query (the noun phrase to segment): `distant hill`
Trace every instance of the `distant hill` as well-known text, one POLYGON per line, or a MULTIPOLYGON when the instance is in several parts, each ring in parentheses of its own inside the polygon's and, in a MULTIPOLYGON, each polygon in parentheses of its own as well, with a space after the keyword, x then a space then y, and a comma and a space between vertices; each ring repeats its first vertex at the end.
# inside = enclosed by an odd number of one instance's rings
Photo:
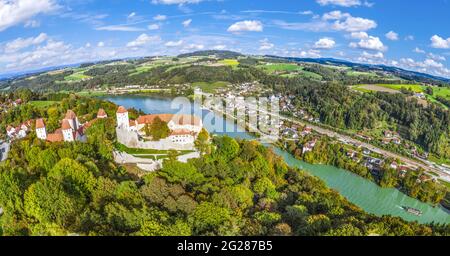
POLYGON ((195 52, 178 55, 179 58, 191 57, 196 56, 207 56, 214 55, 218 57, 219 58, 235 58, 240 57, 245 55, 242 54, 237 52, 221 50, 206 50, 204 51, 197 51, 195 52))
POLYGON ((369 72, 380 71, 388 73, 406 80, 414 81, 431 84, 450 84, 450 79, 419 72, 412 71, 390 66, 382 65, 376 65, 357 63, 331 58, 305 58, 283 57, 267 55, 266 57, 291 61, 297 62, 318 63, 316 64, 330 65, 343 66, 350 67, 356 70, 364 72, 369 72))

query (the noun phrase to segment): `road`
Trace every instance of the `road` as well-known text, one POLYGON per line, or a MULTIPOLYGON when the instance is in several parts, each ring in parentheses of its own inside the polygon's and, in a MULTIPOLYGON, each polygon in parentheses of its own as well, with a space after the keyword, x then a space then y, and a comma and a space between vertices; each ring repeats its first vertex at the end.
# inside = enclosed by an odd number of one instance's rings
MULTIPOLYGON (((282 116, 278 114, 269 113, 268 111, 258 110, 263 113, 268 114, 280 118, 280 120, 286 120, 290 122, 304 126, 310 127, 315 131, 321 134, 336 138, 347 142, 348 143, 357 143, 366 148, 376 153, 389 157, 396 159, 400 159, 404 163, 411 166, 424 168, 422 169, 426 170, 430 170, 439 175, 440 178, 446 181, 450 182, 450 175, 432 166, 427 165, 418 161, 411 159, 395 153, 382 149, 367 143, 339 133, 314 125, 307 123, 288 117, 282 116)), ((257 110, 256 108, 252 110, 257 110)))

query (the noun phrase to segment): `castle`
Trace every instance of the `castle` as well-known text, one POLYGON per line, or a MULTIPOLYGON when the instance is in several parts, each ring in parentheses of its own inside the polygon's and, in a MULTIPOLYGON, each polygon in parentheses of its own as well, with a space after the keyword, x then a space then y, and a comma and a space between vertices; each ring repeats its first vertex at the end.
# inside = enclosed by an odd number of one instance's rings
POLYGON ((193 145, 198 133, 203 129, 203 124, 201 119, 193 115, 171 114, 156 114, 140 116, 135 120, 129 120, 128 110, 124 107, 120 106, 117 111, 116 115, 118 128, 125 131, 137 133, 138 135, 143 136, 144 134, 142 130, 148 124, 152 124, 154 119, 158 117, 163 121, 166 122, 171 132, 168 138, 161 140, 161 142, 172 142, 169 144, 188 145, 193 145))
POLYGON ((97 118, 81 125, 77 116, 72 110, 68 110, 64 118, 61 122, 61 128, 58 129, 53 133, 48 134, 46 128, 44 121, 42 118, 36 120, 36 132, 37 138, 51 142, 63 142, 84 141, 86 138, 84 132, 87 128, 91 126, 94 121, 98 119, 106 118, 107 116, 106 112, 100 108, 97 114, 97 118))

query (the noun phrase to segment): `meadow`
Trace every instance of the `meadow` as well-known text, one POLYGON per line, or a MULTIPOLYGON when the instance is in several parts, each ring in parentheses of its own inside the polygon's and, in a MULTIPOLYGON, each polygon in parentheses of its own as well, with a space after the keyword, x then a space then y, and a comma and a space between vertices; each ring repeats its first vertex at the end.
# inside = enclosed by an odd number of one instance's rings
POLYGON ((195 88, 199 88, 204 92, 209 93, 213 93, 218 89, 226 87, 230 84, 227 82, 217 81, 219 82, 196 82, 191 85, 195 88))

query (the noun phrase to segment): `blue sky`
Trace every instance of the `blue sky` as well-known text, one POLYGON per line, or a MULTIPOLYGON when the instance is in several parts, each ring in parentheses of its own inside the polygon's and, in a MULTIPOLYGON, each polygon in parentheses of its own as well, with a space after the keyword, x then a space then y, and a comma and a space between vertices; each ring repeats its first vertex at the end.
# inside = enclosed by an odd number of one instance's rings
POLYGON ((273 54, 283 56, 308 57, 331 57, 358 62, 391 65, 450 78, 450 0, 423 1, 419 0, 392 0, 388 1, 372 0, 269 0, 259 1, 225 0, 0 0, 0 74, 89 61, 127 57, 161 55, 173 55, 197 50, 216 49, 233 50, 250 54, 273 54))

